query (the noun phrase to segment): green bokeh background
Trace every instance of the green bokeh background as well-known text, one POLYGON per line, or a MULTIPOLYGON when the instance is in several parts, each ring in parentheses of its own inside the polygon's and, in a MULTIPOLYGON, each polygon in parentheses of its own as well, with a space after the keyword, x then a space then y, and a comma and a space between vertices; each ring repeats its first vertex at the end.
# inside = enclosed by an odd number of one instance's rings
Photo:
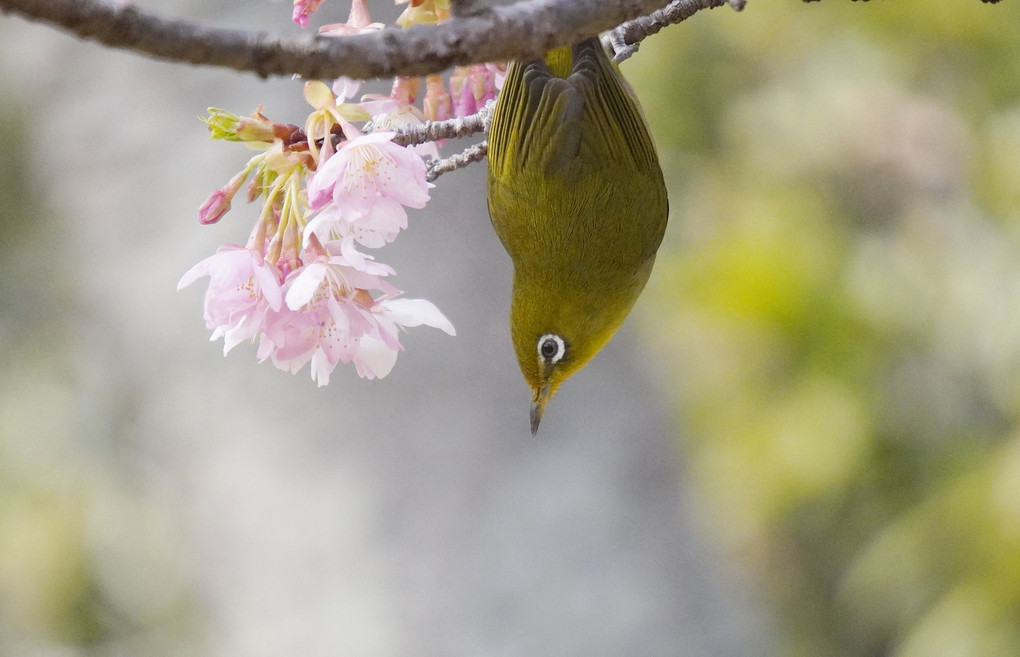
POLYGON ((671 226, 638 316, 648 358, 674 408, 678 439, 689 456, 688 472, 709 512, 705 524, 751 576, 760 599, 781 621, 781 651, 790 656, 1005 657, 1020 654, 1020 37, 1020 7, 1008 1, 996 6, 965 2, 829 2, 751 2, 739 16, 724 9, 702 13, 642 45, 635 64, 623 66, 642 98, 660 149, 671 197, 671 226))

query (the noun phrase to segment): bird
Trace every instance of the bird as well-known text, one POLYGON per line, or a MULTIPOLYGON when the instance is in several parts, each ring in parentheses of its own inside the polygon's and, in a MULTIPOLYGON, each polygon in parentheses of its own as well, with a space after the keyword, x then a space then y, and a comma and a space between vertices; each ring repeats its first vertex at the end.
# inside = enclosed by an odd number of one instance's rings
POLYGON ((488 136, 487 202, 491 223, 514 265, 510 313, 511 338, 523 377, 531 391, 530 425, 536 435, 545 407, 563 382, 589 362, 609 341, 626 318, 647 282, 668 221, 667 191, 650 129, 635 94, 596 36, 569 46, 557 48, 534 60, 510 62, 491 120, 488 136))

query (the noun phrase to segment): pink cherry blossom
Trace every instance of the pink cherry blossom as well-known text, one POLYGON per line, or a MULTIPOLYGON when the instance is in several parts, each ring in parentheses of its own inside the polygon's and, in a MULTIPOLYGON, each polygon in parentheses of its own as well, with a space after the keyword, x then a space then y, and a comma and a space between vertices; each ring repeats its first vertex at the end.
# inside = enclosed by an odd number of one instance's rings
MULTIPOLYGON (((407 208, 422 208, 430 198, 424 159, 414 150, 394 143, 393 127, 403 122, 420 122, 423 114, 412 105, 420 85, 419 79, 397 78, 392 95, 377 103, 346 103, 357 91, 357 81, 337 79, 332 90, 321 82, 307 82, 303 92, 314 110, 305 123, 303 139, 296 139, 299 127, 271 122, 258 109, 245 129, 242 118, 211 110, 220 138, 260 142, 260 152, 225 186, 214 193, 199 210, 203 224, 219 220, 249 177, 248 201, 265 198, 246 248, 230 244, 191 268, 180 280, 178 290, 205 276, 210 280, 204 296, 204 317, 213 339, 224 338, 224 354, 242 341, 258 339, 257 357, 293 373, 308 365, 312 380, 325 386, 339 363, 353 363, 360 377, 381 378, 391 371, 402 348, 399 336, 408 328, 427 324, 454 335, 452 323, 432 304, 426 300, 397 298, 402 294, 386 280, 396 272, 359 248, 375 249, 393 241, 407 225, 407 208), (371 117, 376 131, 363 135, 351 121, 364 121, 371 117), (334 137, 342 131, 343 139, 337 144, 334 137)), ((438 115, 448 111, 449 100, 438 76, 430 80, 432 111, 438 115)), ((355 0, 347 28, 370 29, 365 1, 355 0)), ((295 21, 304 26, 323 0, 295 0, 295 21)))
POLYGON ((399 292, 379 277, 391 271, 384 265, 372 262, 375 274, 356 268, 342 254, 323 257, 293 273, 285 283, 285 305, 276 312, 267 313, 258 353, 259 360, 270 359, 280 369, 296 372, 309 362, 311 376, 320 386, 326 385, 337 364, 354 362, 358 374, 365 378, 381 378, 390 372, 402 347, 397 336, 401 328, 425 325, 437 327, 451 335, 455 334, 453 326, 432 303, 424 300, 393 299, 399 292), (381 291, 385 296, 375 301, 368 293, 369 288, 381 291))
MULTIPOLYGON (((308 202, 313 210, 322 209, 331 201, 344 220, 373 233, 375 237, 365 234, 362 243, 368 246, 380 246, 391 239, 406 226, 406 212, 403 207, 423 208, 429 197, 425 166, 421 157, 411 150, 392 142, 393 132, 376 132, 358 136, 344 143, 312 176, 307 185, 308 202)), ((329 215, 323 221, 335 222, 339 218, 329 215)))
POLYGON ((388 295, 396 295, 400 292, 381 278, 394 272, 386 265, 372 262, 374 274, 355 267, 344 255, 331 255, 306 265, 292 274, 286 282, 285 302, 288 308, 296 310, 315 303, 317 294, 327 294, 340 298, 346 298, 354 295, 356 290, 378 290, 388 295))
POLYGON ((331 204, 308 222, 304 234, 315 233, 322 242, 328 241, 333 236, 340 238, 350 237, 367 248, 378 248, 394 240, 399 231, 407 227, 406 213, 398 203, 389 199, 380 199, 368 214, 356 221, 352 220, 335 205, 331 204))
POLYGON ((280 310, 283 300, 280 275, 277 269, 264 261, 261 254, 255 251, 235 245, 228 245, 223 247, 215 254, 198 263, 182 276, 178 284, 178 291, 204 276, 211 278, 204 299, 204 317, 208 328, 213 330, 212 340, 224 337, 224 355, 241 342, 254 337, 260 332, 267 313, 280 310))
POLYGON ((428 184, 425 179, 425 165, 421 158, 412 151, 391 141, 396 133, 385 131, 363 134, 343 143, 340 149, 321 166, 308 183, 308 198, 311 209, 321 209, 331 198, 336 205, 356 218, 365 215, 380 198, 389 198, 407 207, 422 208, 429 199, 428 184))
POLYGON ((258 354, 261 361, 270 358, 277 367, 294 373, 310 362, 311 377, 321 386, 326 385, 333 370, 339 362, 348 363, 355 359, 360 342, 365 335, 378 333, 369 314, 362 309, 363 300, 371 301, 371 296, 358 290, 377 289, 389 294, 398 294, 395 289, 379 277, 392 272, 386 265, 375 264, 379 274, 371 274, 355 268, 341 255, 320 258, 291 274, 285 284, 285 309, 268 316, 258 354))
POLYGON ((370 379, 384 377, 392 370, 399 351, 403 349, 398 340, 398 334, 403 328, 427 325, 439 329, 452 336, 456 334, 454 327, 435 305, 424 299, 385 299, 377 301, 368 311, 373 319, 376 332, 362 338, 353 360, 359 376, 370 379))
POLYGON ((278 368, 295 373, 311 361, 310 371, 312 379, 320 386, 328 385, 330 374, 339 362, 349 363, 354 358, 360 339, 371 327, 356 309, 351 299, 335 297, 324 287, 319 289, 309 303, 297 309, 286 307, 268 317, 259 347, 258 357, 261 361, 269 357, 278 368))

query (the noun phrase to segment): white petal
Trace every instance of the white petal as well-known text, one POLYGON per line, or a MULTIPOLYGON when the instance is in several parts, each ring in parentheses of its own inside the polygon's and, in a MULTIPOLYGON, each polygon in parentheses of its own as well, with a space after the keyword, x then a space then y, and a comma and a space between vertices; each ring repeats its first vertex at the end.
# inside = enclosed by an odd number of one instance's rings
POLYGON ((456 334, 452 324, 435 305, 425 299, 395 299, 384 301, 380 304, 384 309, 384 314, 397 323, 406 327, 415 327, 423 324, 437 328, 452 336, 456 334))
POLYGON ((358 351, 354 358, 358 374, 364 378, 383 378, 391 371, 397 359, 397 352, 386 345, 380 340, 367 335, 362 337, 358 351))
POLYGON ((328 358, 324 352, 320 349, 315 351, 311 359, 310 368, 310 374, 312 379, 317 382, 318 388, 328 384, 331 373, 335 367, 335 363, 330 363, 328 358))
POLYGON ((334 205, 330 204, 323 209, 322 211, 309 221, 304 230, 302 236, 306 241, 312 232, 317 236, 322 243, 328 241, 333 231, 339 231, 342 218, 339 208, 334 205))
POLYGON ((326 273, 326 265, 322 263, 313 263, 306 266, 290 283, 285 299, 287 306, 292 310, 298 310, 310 302, 321 284, 326 273))

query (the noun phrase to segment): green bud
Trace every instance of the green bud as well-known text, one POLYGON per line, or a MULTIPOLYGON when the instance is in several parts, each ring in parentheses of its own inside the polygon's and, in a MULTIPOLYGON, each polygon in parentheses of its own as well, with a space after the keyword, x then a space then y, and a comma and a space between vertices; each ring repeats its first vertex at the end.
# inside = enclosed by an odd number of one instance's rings
POLYGON ((207 125, 210 131, 212 139, 221 139, 231 141, 240 141, 237 131, 239 117, 225 110, 213 107, 207 108, 209 116, 202 119, 207 125))

